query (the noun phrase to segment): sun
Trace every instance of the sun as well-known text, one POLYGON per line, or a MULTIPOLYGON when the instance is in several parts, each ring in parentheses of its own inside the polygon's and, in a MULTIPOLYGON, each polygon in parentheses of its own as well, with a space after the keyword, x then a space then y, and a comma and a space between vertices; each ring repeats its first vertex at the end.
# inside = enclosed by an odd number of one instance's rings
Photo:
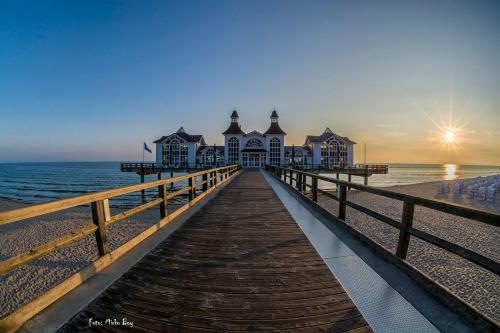
POLYGON ((455 135, 454 131, 450 129, 446 129, 443 135, 445 143, 451 143, 455 142, 455 135))

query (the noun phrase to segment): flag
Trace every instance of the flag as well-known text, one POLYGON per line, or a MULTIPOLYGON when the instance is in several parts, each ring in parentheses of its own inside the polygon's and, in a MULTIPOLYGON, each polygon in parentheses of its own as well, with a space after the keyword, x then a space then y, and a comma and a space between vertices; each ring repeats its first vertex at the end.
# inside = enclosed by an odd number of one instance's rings
POLYGON ((149 148, 145 142, 144 143, 144 150, 145 150, 150 153, 152 153, 151 149, 149 148))

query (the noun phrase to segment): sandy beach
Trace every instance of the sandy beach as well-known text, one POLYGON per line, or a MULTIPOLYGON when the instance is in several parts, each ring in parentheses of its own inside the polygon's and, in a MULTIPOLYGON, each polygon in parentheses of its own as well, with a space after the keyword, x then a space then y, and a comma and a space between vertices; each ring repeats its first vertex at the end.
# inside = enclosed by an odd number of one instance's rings
MULTIPOLYGON (((500 322, 500 278, 494 274, 453 254, 422 241, 412 237, 409 248, 408 257, 409 262, 423 272, 446 287, 460 297, 497 322, 500 322)), ((417 206, 415 212, 413 225, 417 228, 470 249, 497 261, 500 261, 500 234, 498 228, 482 223, 417 206)), ((396 229, 347 206, 346 222, 395 254, 398 237, 398 233, 396 229)), ((416 196, 455 202, 460 200, 462 204, 496 212, 500 212, 500 203, 499 198, 493 203, 480 202, 463 197, 455 201, 451 194, 436 196, 436 189, 437 181, 419 184, 389 187, 385 189, 416 196)), ((397 220, 401 220, 402 203, 396 200, 357 191, 349 191, 348 199, 397 220)), ((332 212, 337 213, 337 202, 329 197, 319 195, 319 202, 322 206, 332 212)))
MULTIPOLYGON (((0 316, 5 316, 24 304, 48 290, 98 258, 96 244, 94 235, 90 235, 66 247, 24 266, 18 268, 0 277, 0 316)), ((59 213, 55 213, 24 221, 0 226, 0 259, 4 260, 15 255, 28 251, 52 239, 66 235, 73 231, 92 224, 91 207, 76 207, 59 213)), ((160 214, 158 208, 153 208, 111 226, 108 233, 111 249, 115 249, 159 220, 160 214)), ((24 206, 25 204, 0 198, 0 210, 9 210, 24 206)), ((179 206, 169 206, 170 212, 179 206)), ((112 214, 116 214, 120 209, 112 209, 112 214)))
MULTIPOLYGON (((408 258, 409 262, 496 321, 500 321, 500 278, 485 270, 458 257, 413 238, 410 245, 408 258)), ((94 236, 90 236, 52 254, 0 277, 0 315, 4 316, 54 286, 98 257, 94 236)), ((56 214, 52 214, 9 225, 0 226, 0 256, 2 260, 26 251, 56 237, 62 236, 72 231, 92 223, 90 207, 78 207, 56 214)), ((493 227, 473 221, 418 207, 415 213, 414 225, 418 228, 476 251, 500 262, 500 233, 493 227)), ((348 207, 347 214, 347 223, 370 237, 394 253, 398 235, 395 229, 348 207)), ((158 209, 151 209, 128 220, 123 221, 111 227, 109 233, 112 250, 116 248, 158 220, 159 214, 158 209)), ((348 198, 393 218, 399 221, 402 207, 398 201, 355 191, 349 191, 348 198)), ((436 197, 436 182, 412 185, 396 186, 387 189, 429 198, 448 199, 443 197, 436 197)), ((319 201, 322 206, 333 212, 337 210, 337 202, 325 196, 320 196, 319 201)), ((0 198, 0 210, 10 210, 25 204, 0 198)), ((489 207, 480 207, 484 209, 500 209, 498 200, 489 207)), ((114 209, 112 213, 116 213, 119 209, 114 209)))

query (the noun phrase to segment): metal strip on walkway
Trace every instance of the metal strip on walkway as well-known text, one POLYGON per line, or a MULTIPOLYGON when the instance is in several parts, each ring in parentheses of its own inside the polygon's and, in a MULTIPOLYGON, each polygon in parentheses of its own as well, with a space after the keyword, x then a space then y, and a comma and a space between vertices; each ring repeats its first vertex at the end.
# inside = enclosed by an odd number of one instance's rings
POLYGON ((381 333, 425 333, 440 332, 437 328, 431 323, 416 309, 358 256, 340 239, 306 208, 297 198, 283 187, 277 180, 267 173, 263 172, 266 179, 299 226, 354 302, 374 332, 381 333))

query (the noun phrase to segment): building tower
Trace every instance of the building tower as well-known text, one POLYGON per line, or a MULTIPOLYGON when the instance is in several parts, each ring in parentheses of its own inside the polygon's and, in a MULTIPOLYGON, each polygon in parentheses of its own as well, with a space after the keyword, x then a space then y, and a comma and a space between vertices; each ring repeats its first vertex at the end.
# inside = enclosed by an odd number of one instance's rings
POLYGON ((237 112, 235 108, 231 115, 231 121, 230 125, 227 130, 222 133, 225 138, 224 155, 226 164, 241 163, 241 158, 240 153, 243 135, 246 134, 242 131, 238 121, 239 117, 237 112))
POLYGON ((278 123, 278 115, 275 109, 272 112, 270 117, 271 121, 270 127, 268 129, 264 134, 266 137, 266 145, 268 153, 266 162, 269 164, 279 165, 284 164, 284 157, 285 137, 286 133, 281 129, 278 123))

